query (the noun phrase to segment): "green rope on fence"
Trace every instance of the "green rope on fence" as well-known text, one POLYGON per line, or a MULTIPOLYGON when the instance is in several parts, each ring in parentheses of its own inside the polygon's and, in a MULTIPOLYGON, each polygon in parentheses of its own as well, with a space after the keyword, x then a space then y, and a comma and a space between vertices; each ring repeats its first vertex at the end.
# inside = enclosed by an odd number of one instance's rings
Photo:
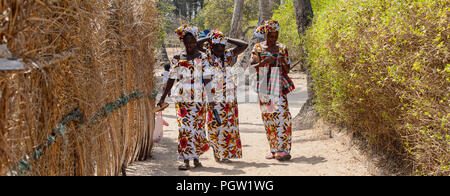
POLYGON ((26 170, 31 170, 30 161, 31 163, 31 158, 36 159, 34 160, 38 159, 44 155, 44 151, 48 148, 53 144, 55 143, 58 136, 62 136, 65 137, 65 127, 69 122, 73 120, 78 119, 81 121, 83 117, 82 113, 77 109, 73 110, 70 114, 63 118, 63 120, 59 123, 58 124, 56 129, 53 129, 51 134, 47 139, 46 143, 41 144, 37 147, 30 153, 29 153, 23 158, 19 160, 17 164, 13 167, 12 171, 14 172, 13 174, 23 175, 24 174, 26 170))
POLYGON ((119 98, 113 102, 106 104, 100 111, 93 115, 93 116, 90 121, 90 125, 94 124, 99 119, 104 118, 110 115, 115 111, 126 105, 132 101, 133 101, 142 97, 146 93, 142 93, 134 91, 128 95, 126 94, 123 95, 119 98))
POLYGON ((157 95, 158 95, 158 91, 156 90, 155 89, 152 93, 152 94, 149 95, 149 98, 152 99, 156 99, 157 95))
MULTIPOLYGON (((24 175, 26 171, 30 171, 32 169, 30 163, 32 159, 36 160, 44 155, 44 151, 57 141, 58 137, 61 136, 65 138, 66 125, 71 121, 76 120, 76 122, 82 124, 84 116, 78 109, 76 109, 66 116, 62 121, 58 123, 56 128, 52 129, 51 135, 49 135, 45 142, 41 144, 30 153, 29 153, 23 158, 18 161, 12 169, 11 174, 14 175, 24 175)), ((99 119, 108 117, 110 115, 115 111, 135 100, 144 97, 145 93, 134 91, 129 94, 125 94, 113 102, 107 104, 101 108, 99 112, 95 113, 89 122, 88 126, 95 124, 99 119)), ((155 90, 148 97, 151 99, 155 99, 159 91, 155 90)))

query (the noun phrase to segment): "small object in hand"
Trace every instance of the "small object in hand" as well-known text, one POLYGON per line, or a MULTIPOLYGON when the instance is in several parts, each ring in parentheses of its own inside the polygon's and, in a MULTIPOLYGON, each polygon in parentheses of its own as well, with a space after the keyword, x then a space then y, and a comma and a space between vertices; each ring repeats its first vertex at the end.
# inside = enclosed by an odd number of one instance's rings
POLYGON ((160 106, 157 106, 154 110, 153 112, 156 113, 160 112, 166 109, 169 105, 168 103, 164 103, 160 106))
POLYGON ((253 55, 253 61, 257 63, 260 63, 261 59, 260 60, 259 56, 255 55, 254 57, 253 55))
POLYGON ((215 117, 219 127, 220 125, 221 127, 222 122, 221 121, 220 116, 215 108, 214 110, 213 108, 213 113, 215 117))

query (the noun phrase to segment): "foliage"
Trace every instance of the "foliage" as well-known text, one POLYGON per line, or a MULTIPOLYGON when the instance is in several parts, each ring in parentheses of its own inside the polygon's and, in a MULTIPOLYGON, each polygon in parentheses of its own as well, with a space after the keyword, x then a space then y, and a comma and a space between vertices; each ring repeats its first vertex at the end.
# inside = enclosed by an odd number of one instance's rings
MULTIPOLYGON (((311 0, 311 4, 313 8, 313 11, 315 16, 320 15, 323 11, 327 10, 327 7, 340 0, 311 0)), ((293 0, 289 0, 291 1, 293 0)))
POLYGON ((173 32, 173 28, 174 30, 176 28, 171 21, 171 19, 175 18, 175 16, 174 12, 176 9, 175 4, 174 6, 170 0, 159 0, 156 5, 157 7, 159 23, 159 26, 158 31, 159 29, 158 38, 159 44, 161 44, 163 40, 167 38, 167 33, 173 32))
POLYGON ((450 143, 449 128, 450 110, 449 106, 450 70, 448 45, 449 31, 448 24, 449 2, 445 0, 340 0, 333 6, 329 6, 314 19, 313 26, 307 33, 306 40, 308 54, 315 86, 317 111, 328 120, 343 125, 361 135, 373 146, 377 149, 400 158, 413 175, 449 175, 450 143))
MULTIPOLYGON (((197 26, 201 29, 214 29, 218 28, 225 33, 229 33, 234 10, 234 0, 208 0, 205 6, 202 10, 192 22, 193 24, 197 26)), ((241 22, 241 29, 244 30, 248 27, 251 26, 254 20, 258 20, 258 1, 252 0, 244 0, 243 14, 241 22)))
MULTIPOLYGON (((279 6, 274 12, 272 19, 280 22, 281 27, 279 41, 284 44, 289 48, 291 60, 295 62, 300 59, 301 51, 302 44, 297 30, 297 24, 295 20, 296 16, 295 15, 295 11, 293 3, 293 0, 286 0, 284 4, 279 6)), ((337 0, 311 0, 312 5, 314 14, 322 12, 329 5, 337 0)))

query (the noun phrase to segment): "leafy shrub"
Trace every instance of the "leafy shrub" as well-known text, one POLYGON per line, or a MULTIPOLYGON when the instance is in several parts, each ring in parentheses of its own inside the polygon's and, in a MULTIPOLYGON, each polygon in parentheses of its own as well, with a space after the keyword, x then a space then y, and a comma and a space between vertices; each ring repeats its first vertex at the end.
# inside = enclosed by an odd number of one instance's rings
MULTIPOLYGON (((195 25, 201 29, 220 29, 223 33, 228 34, 230 31, 231 25, 231 21, 233 16, 234 8, 234 0, 210 0, 206 1, 206 5, 191 23, 195 25)), ((244 0, 243 13, 241 20, 241 30, 245 30, 247 27, 251 26, 251 22, 258 19, 258 1, 250 0, 244 0)))
POLYGON ((363 135, 371 145, 377 149, 400 158, 413 175, 449 175, 450 143, 449 129, 450 109, 449 95, 450 89, 450 70, 448 45, 449 31, 448 24, 449 2, 445 0, 339 0, 335 5, 329 6, 325 10, 315 17, 312 28, 307 31, 306 42, 312 75, 315 82, 316 109, 326 119, 354 130, 356 134, 363 135))

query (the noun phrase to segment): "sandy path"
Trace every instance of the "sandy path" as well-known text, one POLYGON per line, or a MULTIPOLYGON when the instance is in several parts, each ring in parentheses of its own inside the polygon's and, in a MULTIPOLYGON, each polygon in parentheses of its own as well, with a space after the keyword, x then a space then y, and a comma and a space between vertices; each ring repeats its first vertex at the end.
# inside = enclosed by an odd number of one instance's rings
MULTIPOLYGON (((212 176, 222 175, 229 176, 233 176, 237 175, 246 176, 301 176, 305 175, 310 176, 324 176, 371 175, 375 175, 371 165, 357 148, 350 146, 347 135, 335 134, 334 138, 330 138, 329 133, 330 132, 326 126, 319 126, 311 130, 295 131, 294 129, 293 135, 292 160, 288 162, 280 162, 276 160, 267 160, 263 157, 269 152, 269 147, 261 118, 259 106, 257 103, 241 103, 239 106, 240 128, 241 138, 243 146, 243 159, 235 160, 229 164, 219 164, 214 161, 212 149, 200 158, 204 168, 193 169, 189 171, 178 171, 177 166, 182 162, 178 162, 177 157, 178 134, 176 120, 176 114, 173 103, 169 108, 165 110, 164 118, 169 122, 170 126, 165 128, 163 141, 159 144, 155 144, 152 154, 152 158, 146 161, 132 164, 127 170, 127 175, 132 176, 212 176)), ((297 89, 289 95, 289 99, 290 109, 293 116, 297 114, 305 102, 307 97, 306 88, 306 80, 304 74, 295 73, 290 75, 297 87, 297 89)))

